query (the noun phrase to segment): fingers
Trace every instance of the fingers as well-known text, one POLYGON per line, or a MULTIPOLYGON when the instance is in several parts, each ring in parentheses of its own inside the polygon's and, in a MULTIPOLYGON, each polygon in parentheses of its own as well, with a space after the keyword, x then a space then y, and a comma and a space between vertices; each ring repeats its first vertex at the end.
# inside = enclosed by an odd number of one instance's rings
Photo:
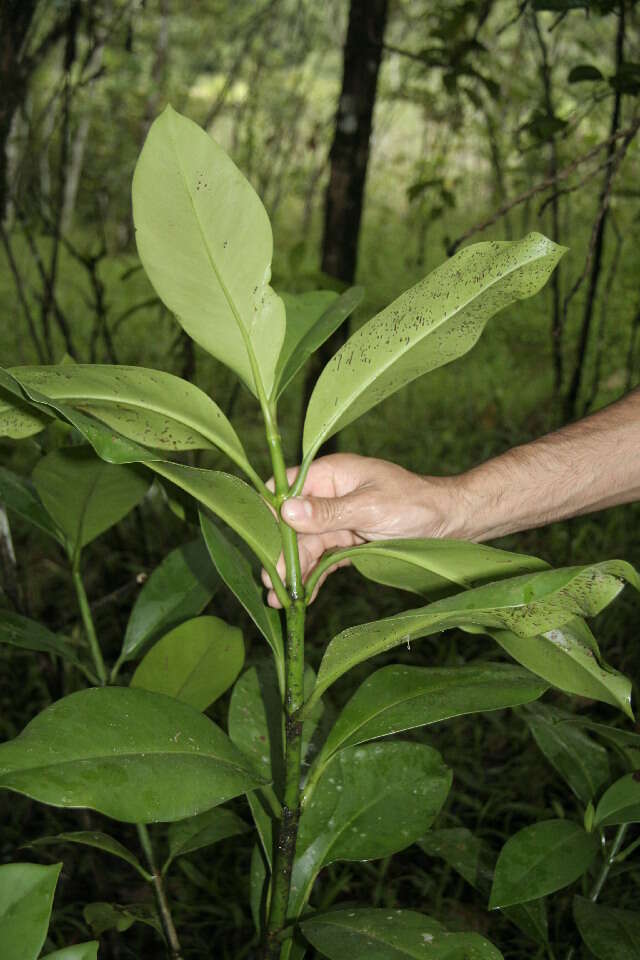
POLYGON ((345 530, 356 530, 360 525, 357 521, 357 515, 359 498, 355 492, 343 497, 297 497, 285 501, 281 508, 281 515, 287 524, 299 533, 314 534, 319 534, 345 530))

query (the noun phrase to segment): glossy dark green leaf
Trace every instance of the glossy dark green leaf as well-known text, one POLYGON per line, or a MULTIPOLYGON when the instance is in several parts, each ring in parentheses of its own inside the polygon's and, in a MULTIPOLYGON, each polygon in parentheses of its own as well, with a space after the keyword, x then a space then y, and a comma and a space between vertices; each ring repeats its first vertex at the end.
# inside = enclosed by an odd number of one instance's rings
POLYGON ((176 858, 214 844, 224 839, 244 833, 251 829, 247 823, 230 810, 221 807, 217 807, 196 816, 169 824, 167 836, 169 848, 169 856, 163 868, 163 873, 167 870, 171 862, 176 858))
POLYGON ((571 715, 570 719, 567 718, 566 722, 580 727, 593 733, 602 740, 616 746, 622 750, 636 750, 640 751, 640 734, 625 730, 619 728, 611 725, 595 722, 590 720, 586 717, 578 715, 571 715))
MULTIPOLYGON (((472 886, 488 898, 492 884, 496 855, 486 842, 475 836, 467 828, 451 828, 447 829, 429 831, 426 836, 418 840, 418 844, 427 855, 443 859, 472 886)), ((544 944, 548 941, 548 925, 544 898, 525 903, 515 904, 502 910, 504 915, 537 943, 544 944)))
POLYGON ((565 780, 578 798, 585 806, 599 794, 602 788, 610 780, 610 767, 607 751, 577 727, 566 722, 570 715, 554 707, 543 704, 538 704, 521 713, 539 748, 548 761, 565 780))
POLYGON ((63 531, 72 552, 83 547, 120 520, 136 506, 147 492, 150 482, 148 475, 137 467, 108 464, 97 458, 89 448, 83 446, 52 451, 39 461, 33 473, 33 479, 41 501, 57 526, 63 531))
POLYGON ((200 613, 211 599, 219 585, 219 579, 211 563, 208 551, 202 540, 198 539, 173 550, 151 574, 139 594, 130 615, 125 634, 120 660, 124 662, 133 659, 150 641, 187 619, 200 613))
POLYGON ((37 960, 46 938, 55 890, 62 863, 46 866, 29 863, 13 863, 0 866, 0 954, 3 960, 37 960))
POLYGON ((474 345, 491 316, 515 301, 533 295, 542 287, 565 250, 536 232, 519 241, 478 243, 462 250, 397 299, 350 337, 321 373, 310 400, 305 420, 303 444, 305 460, 311 459, 324 441, 397 390, 417 377, 449 362, 467 352, 474 345))
POLYGON ((114 838, 102 832, 96 831, 77 831, 64 833, 53 836, 40 837, 30 842, 27 846, 34 847, 56 845, 63 845, 67 843, 77 844, 92 847, 117 857, 126 862, 136 870, 145 880, 150 881, 151 876, 142 866, 138 859, 122 844, 114 838))
POLYGON ((577 895, 573 902, 573 914, 581 936, 591 953, 600 960, 637 960, 640 955, 640 916, 636 910, 624 910, 598 904, 577 895))
POLYGON ((452 775, 438 752, 422 744, 403 742, 384 742, 347 748, 334 755, 305 804, 300 821, 296 860, 292 876, 291 907, 296 915, 308 898, 316 876, 322 867, 337 860, 368 860, 386 856, 405 848, 426 832, 445 801, 451 784, 452 775))
POLYGON ((61 949, 45 956, 41 960, 97 960, 99 945, 98 941, 90 941, 61 949))
POLYGON ((23 519, 62 543, 63 538, 39 499, 33 486, 26 478, 22 477, 3 467, 0 467, 0 502, 23 519))
POLYGON ((282 549, 280 536, 276 520, 265 502, 253 488, 237 477, 225 473, 163 461, 148 464, 150 468, 188 493, 231 527, 247 544, 262 563, 272 567, 276 564, 282 549))
POLYGON ((376 541, 335 553, 341 557, 349 557, 360 573, 376 582, 428 596, 432 598, 454 592, 460 587, 467 588, 533 571, 547 569, 548 565, 538 558, 507 552, 483 545, 459 540, 427 539, 423 540, 404 540, 376 541))
MULTIPOLYGON (((578 617, 534 637, 520 637, 511 631, 490 629, 477 631, 487 633, 513 658, 527 668, 563 691, 611 704, 633 719, 631 704, 631 681, 606 664, 602 659, 596 642, 588 625, 578 617)), ((472 632, 468 625, 463 625, 462 630, 472 632)))
POLYGON ((600 70, 592 64, 580 64, 571 69, 568 76, 568 82, 571 84, 586 81, 599 81, 604 79, 600 70))
POLYGON ((616 781, 603 795, 597 805, 595 815, 595 826, 603 826, 626 823, 640 822, 640 771, 635 771, 624 776, 616 781))
POLYGON ((197 125, 168 106, 152 125, 137 163, 133 181, 133 212, 139 256, 155 290, 191 338, 238 374, 254 394, 270 394, 274 381, 275 369, 285 333, 284 305, 269 285, 273 242, 269 218, 257 194, 223 149, 197 125))
POLYGON ((8 610, 0 610, 0 643, 5 643, 22 649, 46 653, 59 656, 75 666, 79 666, 80 662, 77 657, 72 646, 66 638, 52 632, 38 622, 25 617, 8 610))
POLYGON ((322 762, 337 749, 457 716, 515 706, 537 699, 546 691, 547 684, 520 668, 500 663, 482 663, 454 668, 428 668, 394 665, 381 668, 364 681, 348 702, 329 733, 318 762, 322 762))
POLYGON ((142 367, 96 364, 64 364, 48 366, 11 368, 8 372, 27 390, 35 390, 51 399, 93 416, 129 439, 146 446, 170 451, 219 448, 244 469, 249 461, 232 426, 213 400, 193 384, 169 373, 142 367))
POLYGON ((158 641, 146 655, 137 668, 131 681, 131 686, 168 695, 189 704, 198 710, 204 711, 230 687, 238 676, 244 662, 244 644, 241 631, 216 617, 202 616, 181 623, 158 641))
POLYGON ((594 833, 588 833, 579 825, 571 821, 558 819, 540 822, 524 828, 509 839, 502 849, 498 858, 489 904, 489 908, 503 907, 539 898, 563 888, 574 882, 588 870, 598 852, 600 842, 594 833))
POLYGON ((222 731, 206 717, 184 703, 159 694, 128 688, 109 687, 79 691, 53 704, 32 720, 18 737, 0 746, 0 787, 10 789, 55 806, 92 808, 116 819, 131 822, 171 821, 194 815, 260 785, 260 779, 222 731))
POLYGON ((378 621, 346 629, 329 643, 321 663, 312 702, 340 676, 355 665, 398 645, 454 627, 506 628, 517 635, 528 638, 563 625, 579 615, 595 615, 617 596, 626 581, 640 589, 640 579, 633 567, 622 561, 606 561, 583 567, 571 567, 528 574, 489 584, 462 592, 429 605, 378 621))
POLYGON ((335 292, 323 290, 297 294, 281 294, 286 309, 286 332, 277 366, 273 394, 276 398, 281 395, 311 355, 332 335, 360 304, 364 295, 364 288, 356 286, 350 288, 339 296, 335 292))
POLYGON ((304 935, 314 947, 330 960, 402 960, 408 958, 439 960, 502 960, 502 954, 488 941, 477 933, 449 933, 442 924, 428 916, 410 910, 358 908, 352 910, 344 909, 315 914, 300 923, 304 935))
POLYGON ((258 587, 247 559, 219 528, 204 511, 200 511, 200 520, 203 537, 213 562, 220 576, 239 601, 269 644, 276 659, 281 688, 284 689, 284 654, 281 624, 278 613, 263 603, 262 590, 258 587))

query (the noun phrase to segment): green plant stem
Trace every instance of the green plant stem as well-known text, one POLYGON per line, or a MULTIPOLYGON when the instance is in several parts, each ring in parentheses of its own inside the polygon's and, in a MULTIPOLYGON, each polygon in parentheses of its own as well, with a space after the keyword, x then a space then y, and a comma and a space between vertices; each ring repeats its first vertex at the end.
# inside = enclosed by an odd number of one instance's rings
POLYGON ((102 687, 107 684, 107 672, 97 636, 88 600, 79 568, 80 553, 78 553, 72 562, 72 578, 86 635, 99 683, 102 687))
MULTIPOLYGON (((594 903, 597 901, 611 869, 623 843, 629 824, 621 824, 618 829, 604 861, 599 874, 588 898, 594 903)), ((566 960, 572 960, 575 954, 575 947, 571 947, 566 956, 566 960)))
POLYGON ((141 846, 151 873, 151 880, 164 933, 170 949, 172 960, 182 960, 181 948, 164 888, 162 874, 157 870, 153 848, 148 830, 145 824, 137 824, 137 830, 141 846))

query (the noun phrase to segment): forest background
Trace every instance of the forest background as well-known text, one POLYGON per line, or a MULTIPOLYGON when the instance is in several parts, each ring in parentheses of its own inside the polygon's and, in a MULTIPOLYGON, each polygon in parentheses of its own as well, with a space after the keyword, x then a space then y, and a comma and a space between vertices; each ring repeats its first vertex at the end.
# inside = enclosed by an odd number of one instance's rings
MULTIPOLYGON (((352 330, 468 240, 511 239, 537 229, 570 249, 542 294, 497 316, 472 353, 391 398, 339 436, 340 449, 388 458, 422 473, 452 474, 612 401, 640 382, 640 291, 638 280, 640 225, 640 8, 636 3, 581 0, 370 0, 235 0, 3 0, 0 11, 0 353, 3 365, 76 361, 136 364, 180 373, 209 391, 237 424, 250 459, 268 473, 254 407, 228 371, 187 339, 149 286, 136 256, 130 204, 132 170, 150 123, 168 101, 206 128, 229 152, 263 199, 274 228, 274 288, 292 292, 363 284, 366 296, 351 323, 352 330)), ((483 823, 488 837, 500 837, 566 803, 566 793, 526 733, 505 713, 455 721, 431 736, 463 772, 448 824, 483 823)), ((88 593, 104 640, 116 649, 139 585, 167 551, 185 540, 182 523, 150 501, 88 549, 88 593)), ((215 862, 180 861, 171 893, 190 924, 189 956, 223 931, 230 957, 240 957, 251 923, 245 889, 247 862, 221 845, 215 862), (193 891, 215 894, 204 906, 193 891)), ((367 866, 367 887, 348 864, 331 868, 329 884, 348 897, 382 905, 440 903, 440 914, 470 926, 487 922, 455 875, 431 872, 429 857, 414 847, 403 856, 367 866)), ((503 539, 496 545, 533 554, 560 565, 618 556, 640 564, 640 504, 503 539)), ((74 630, 67 574, 51 546, 19 523, 10 525, 17 567, 3 544, 3 600, 58 630, 74 630)), ((44 656, 40 664, 10 648, 0 648, 0 740, 14 737, 37 710, 63 694, 65 678, 44 656)), ((82 914, 87 876, 103 900, 137 905, 144 920, 146 896, 115 864, 74 849, 67 856, 56 909, 57 930, 87 930, 82 914)), ((409 603, 405 595, 381 591, 347 571, 329 581, 310 613, 309 633, 321 647, 337 625, 373 619, 409 603)), ((72 818, 8 794, 0 796, 0 861, 11 860, 29 837, 71 829, 72 818)), ((604 658, 638 682, 640 655, 633 598, 625 597, 600 618, 604 658)), ((481 640, 448 638, 446 643, 408 653, 412 663, 456 663, 481 649, 481 640)), ((281 416, 288 463, 298 462, 286 428, 298 425, 313 379, 302 374, 284 401, 281 416)), ((109 948, 113 957, 153 956, 154 931, 138 924, 109 948)), ((607 895, 616 905, 638 894, 639 870, 628 864, 607 895)), ((38 450, 2 443, 0 461, 27 474, 38 450)), ((260 645, 232 603, 217 595, 215 613, 241 626, 256 657, 260 645)), ((528 955, 510 930, 512 958, 528 955)))

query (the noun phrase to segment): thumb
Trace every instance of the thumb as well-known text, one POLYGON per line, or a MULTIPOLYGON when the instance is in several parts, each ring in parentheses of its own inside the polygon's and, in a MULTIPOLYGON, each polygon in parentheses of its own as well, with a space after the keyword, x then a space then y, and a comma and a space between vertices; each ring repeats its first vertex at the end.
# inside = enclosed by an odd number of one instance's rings
POLYGON ((297 497, 285 501, 281 508, 281 514, 286 523, 298 532, 303 533, 315 534, 347 529, 355 529, 357 525, 358 503, 357 494, 352 493, 342 497, 327 498, 311 497, 297 497))

